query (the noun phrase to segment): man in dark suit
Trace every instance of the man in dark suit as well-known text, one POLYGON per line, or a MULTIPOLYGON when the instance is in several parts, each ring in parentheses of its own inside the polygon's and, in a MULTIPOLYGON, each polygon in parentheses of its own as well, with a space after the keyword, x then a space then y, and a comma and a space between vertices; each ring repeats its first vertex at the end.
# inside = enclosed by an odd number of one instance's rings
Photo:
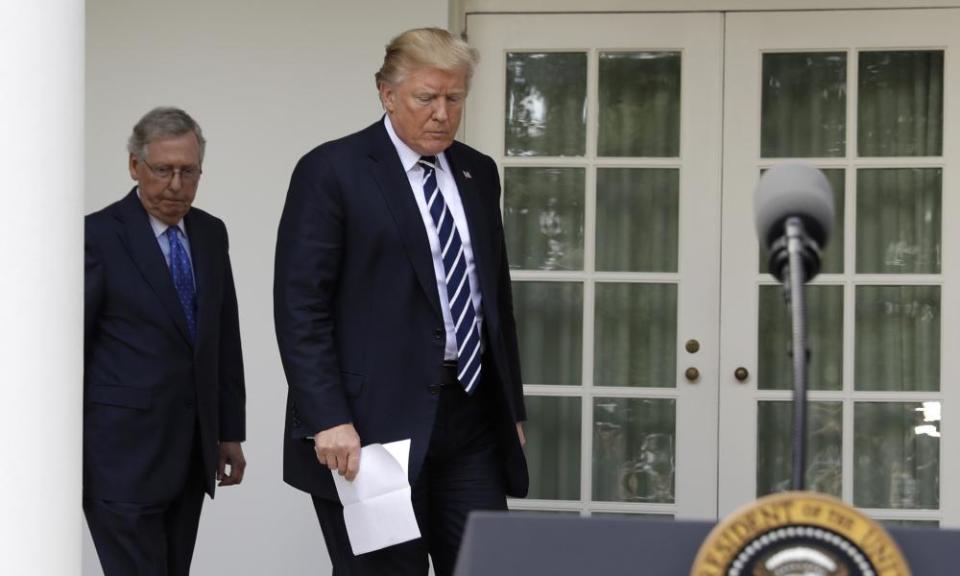
POLYGON ((199 182, 205 143, 199 126, 188 114, 176 108, 158 108, 145 115, 134 128, 128 144, 130 176, 139 184, 123 199, 85 218, 85 335, 83 474, 85 514, 105 575, 188 575, 205 491, 213 498, 216 477, 222 487, 241 483, 244 472, 245 396, 237 304, 228 250, 227 233, 222 221, 192 206, 199 182))
POLYGON ((473 510, 506 510, 506 495, 525 496, 528 482, 521 423, 525 418, 509 273, 499 205, 500 185, 494 160, 455 140, 476 56, 474 50, 442 29, 418 29, 403 33, 391 42, 376 78, 385 118, 360 132, 320 146, 303 157, 294 170, 279 230, 275 282, 275 317, 279 345, 289 387, 283 472, 286 482, 311 494, 336 574, 427 574, 428 553, 439 576, 452 573, 467 513, 473 510), (414 508, 423 538, 358 556, 352 554, 330 470, 352 479, 364 467, 359 457, 361 444, 388 442, 411 438, 409 470, 414 508))

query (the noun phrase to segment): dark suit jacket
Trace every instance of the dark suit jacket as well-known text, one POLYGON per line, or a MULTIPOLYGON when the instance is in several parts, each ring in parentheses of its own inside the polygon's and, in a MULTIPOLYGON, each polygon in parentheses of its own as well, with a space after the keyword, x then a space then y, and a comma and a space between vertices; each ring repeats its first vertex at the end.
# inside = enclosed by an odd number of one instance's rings
POLYGON ((167 502, 181 491, 190 465, 195 433, 199 435, 208 494, 213 495, 219 441, 243 441, 245 433, 245 394, 236 297, 229 258, 226 228, 222 221, 194 207, 185 217, 197 290, 198 332, 196 344, 190 344, 185 318, 170 272, 135 189, 122 200, 85 217, 85 246, 84 495, 107 500, 147 503, 167 502))
MULTIPOLYGON (((274 288, 276 333, 289 388, 284 449, 284 481, 323 498, 338 499, 329 470, 317 462, 309 436, 336 425, 353 422, 364 445, 412 438, 409 472, 411 483, 418 477, 427 449, 439 400, 427 387, 439 384, 445 344, 445 333, 428 237, 412 191, 398 155, 381 121, 358 133, 322 145, 305 155, 294 169, 279 229, 274 288)), ((483 302, 483 318, 486 335, 482 386, 494 387, 496 423, 509 495, 525 496, 529 479, 514 423, 525 419, 509 273, 499 206, 499 179, 494 160, 457 141, 445 153, 455 177, 467 218, 483 302)))

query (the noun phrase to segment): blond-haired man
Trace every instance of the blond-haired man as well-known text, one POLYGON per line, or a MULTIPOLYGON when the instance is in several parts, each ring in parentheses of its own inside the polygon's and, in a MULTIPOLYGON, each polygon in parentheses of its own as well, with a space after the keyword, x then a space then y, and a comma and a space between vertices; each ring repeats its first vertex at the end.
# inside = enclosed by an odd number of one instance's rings
POLYGON ((521 423, 525 418, 509 273, 499 206, 500 183, 493 159, 455 140, 477 55, 474 50, 442 29, 410 29, 390 42, 376 80, 385 117, 362 131, 319 146, 303 157, 294 170, 278 234, 275 283, 275 315, 278 340, 289 387, 284 462, 285 481, 311 494, 336 574, 426 574, 430 555, 437 575, 452 574, 467 514, 474 510, 506 510, 506 495, 523 497, 528 484, 521 423), (423 538, 359 556, 352 555, 330 470, 352 479, 361 467, 360 446, 412 438, 409 469, 415 511, 423 538))

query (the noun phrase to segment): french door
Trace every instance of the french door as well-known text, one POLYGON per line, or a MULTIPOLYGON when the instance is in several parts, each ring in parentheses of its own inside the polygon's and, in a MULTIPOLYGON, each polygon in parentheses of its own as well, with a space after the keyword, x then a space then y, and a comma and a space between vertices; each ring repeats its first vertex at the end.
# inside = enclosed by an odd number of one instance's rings
POLYGON ((960 90, 960 10, 904 10, 731 14, 726 17, 720 404, 719 514, 724 515, 747 500, 790 485, 790 360, 786 353, 790 330, 781 290, 763 270, 752 225, 752 190, 763 168, 783 159, 803 159, 821 168, 835 189, 836 231, 823 257, 823 271, 807 289, 811 352, 807 487, 840 497, 880 519, 900 523, 959 524, 960 510, 949 487, 957 485, 956 411, 960 397, 958 288, 960 261, 956 228, 946 225, 959 215, 957 171, 960 167, 960 125, 956 100, 960 90), (734 373, 743 367, 750 376, 739 382, 734 373))
POLYGON ((763 271, 752 224, 752 191, 761 170, 779 160, 802 158, 824 169, 837 193, 838 231, 825 256, 825 272, 809 288, 812 327, 810 488, 837 494, 883 520, 948 523, 960 522, 960 512, 942 486, 958 475, 950 447, 950 408, 958 399, 960 368, 948 352, 960 344, 955 288, 960 260, 950 249, 958 238, 943 222, 960 211, 956 203, 957 115, 947 96, 957 93, 959 11, 489 15, 468 15, 467 34, 482 56, 467 103, 465 141, 496 158, 502 170, 504 223, 512 272, 527 404, 531 494, 527 500, 510 502, 513 508, 584 514, 633 514, 712 519, 760 495, 781 489, 789 475, 789 332, 780 291, 763 271))

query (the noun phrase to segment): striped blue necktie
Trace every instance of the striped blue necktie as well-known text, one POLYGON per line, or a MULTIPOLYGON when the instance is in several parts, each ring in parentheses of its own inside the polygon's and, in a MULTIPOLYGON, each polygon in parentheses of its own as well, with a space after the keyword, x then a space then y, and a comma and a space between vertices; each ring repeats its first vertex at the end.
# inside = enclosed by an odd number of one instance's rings
POLYGON ((170 270, 176 291, 185 315, 190 336, 191 344, 196 341, 197 333, 196 310, 196 294, 193 275, 190 260, 184 247, 180 240, 179 235, 180 229, 176 226, 170 226, 165 233, 169 242, 170 252, 169 256, 170 262, 170 270))
POLYGON ((468 394, 472 394, 480 380, 481 364, 481 337, 468 279, 466 257, 460 235, 438 186, 436 173, 437 159, 432 156, 425 156, 418 161, 424 171, 423 190, 427 207, 436 226, 440 244, 450 310, 456 330, 456 341, 458 350, 457 367, 457 378, 468 394))

